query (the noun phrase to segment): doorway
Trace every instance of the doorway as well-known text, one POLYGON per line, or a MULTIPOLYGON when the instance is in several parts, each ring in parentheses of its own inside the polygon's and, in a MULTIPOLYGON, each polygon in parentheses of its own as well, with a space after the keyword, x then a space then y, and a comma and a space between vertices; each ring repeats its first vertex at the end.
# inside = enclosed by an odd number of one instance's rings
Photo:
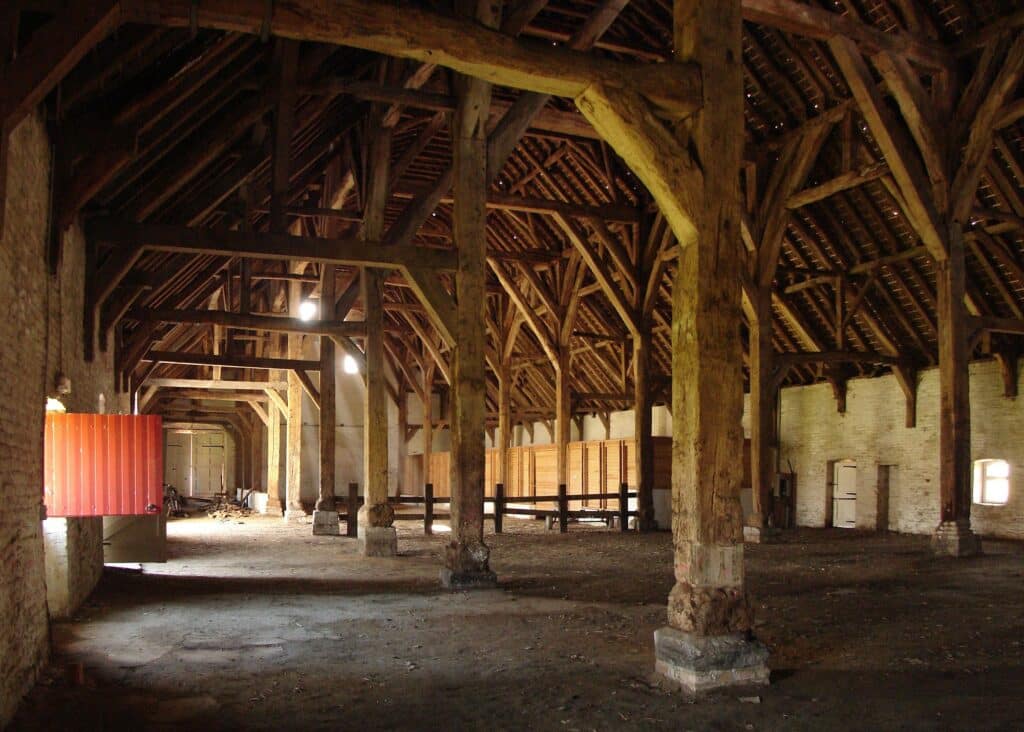
POLYGON ((857 465, 852 459, 834 462, 832 506, 833 527, 842 528, 856 528, 857 476, 857 465))

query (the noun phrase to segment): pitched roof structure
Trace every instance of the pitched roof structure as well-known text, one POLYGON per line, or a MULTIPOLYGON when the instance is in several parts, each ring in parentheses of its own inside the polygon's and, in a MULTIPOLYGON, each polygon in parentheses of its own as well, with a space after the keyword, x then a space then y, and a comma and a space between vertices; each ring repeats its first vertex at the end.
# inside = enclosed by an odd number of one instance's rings
MULTIPOLYGON (((271 316, 299 327, 288 309, 288 288, 298 282, 303 298, 319 298, 323 269, 336 264, 337 341, 359 357, 359 262, 345 261, 344 248, 359 238, 372 180, 371 145, 381 127, 391 129, 383 241, 368 243, 397 258, 421 249, 443 288, 453 288, 437 255, 452 249, 452 121, 456 103, 455 74, 442 66, 345 46, 287 40, 190 16, 189 4, 133 2, 102 41, 84 51, 49 96, 56 151, 54 217, 63 229, 81 220, 91 251, 87 313, 103 347, 116 348, 126 387, 161 377, 266 378, 244 364, 283 354, 271 316), (208 354, 207 363, 186 363, 194 354, 208 354)), ((773 349, 790 357, 778 379, 785 385, 912 370, 937 363, 937 303, 932 208, 949 206, 950 189, 972 188, 964 204, 967 310, 987 326, 973 342, 974 356, 1014 353, 1014 336, 1024 331, 1024 177, 1021 12, 1013 1, 893 0, 811 2, 744 0, 745 147, 742 187, 746 222, 735 256, 745 258, 747 317, 757 288, 770 288, 773 349)), ((546 419, 555 412, 552 353, 569 348, 575 412, 600 412, 632 406, 633 334, 649 331, 652 399, 665 401, 670 381, 671 293, 678 244, 645 187, 567 99, 495 85, 489 110, 488 266, 487 319, 491 371, 510 362, 516 419, 546 419)), ((672 4, 662 0, 526 1, 507 7, 500 29, 534 43, 644 64, 657 76, 672 57, 672 4)), ((444 386, 450 350, 409 274, 396 266, 385 286, 385 343, 394 394, 444 386)), ((20 28, 26 54, 65 24, 97 22, 69 17, 54 3, 41 2, 20 28)), ((146 399, 149 410, 187 409, 174 392, 157 392, 146 399)), ((497 409, 497 381, 492 375, 488 400, 497 409)), ((413 6, 394 6, 398 19, 413 6)))

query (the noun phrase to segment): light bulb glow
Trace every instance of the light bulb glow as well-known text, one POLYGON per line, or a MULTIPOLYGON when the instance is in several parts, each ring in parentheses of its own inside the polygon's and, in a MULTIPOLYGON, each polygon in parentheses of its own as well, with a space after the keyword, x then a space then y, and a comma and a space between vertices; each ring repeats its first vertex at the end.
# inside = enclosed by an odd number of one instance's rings
POLYGON ((354 374, 358 373, 358 365, 355 359, 350 355, 345 355, 343 362, 343 369, 346 374, 354 374))
POLYGON ((309 300, 305 300, 300 303, 298 311, 299 318, 304 321, 309 321, 316 317, 318 309, 316 304, 309 300))

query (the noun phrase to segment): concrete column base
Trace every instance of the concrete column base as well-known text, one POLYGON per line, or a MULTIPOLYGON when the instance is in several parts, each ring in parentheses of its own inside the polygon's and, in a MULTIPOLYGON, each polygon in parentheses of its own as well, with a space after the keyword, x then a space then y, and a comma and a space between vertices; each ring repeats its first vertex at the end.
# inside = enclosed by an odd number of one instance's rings
POLYGON ((458 590, 493 589, 497 587, 497 578, 495 573, 489 570, 456 572, 448 568, 443 568, 440 572, 440 582, 445 589, 458 590))
POLYGON ((931 545, 933 552, 937 555, 942 556, 963 557, 976 555, 981 553, 981 547, 979 537, 974 533, 966 522, 948 521, 940 524, 932 536, 931 545))
POLYGON ((283 515, 285 521, 290 522, 298 522, 306 518, 307 514, 304 508, 300 507, 287 507, 283 515))
POLYGON ((263 512, 264 515, 275 517, 284 517, 285 513, 283 506, 279 500, 268 499, 266 506, 263 512))
POLYGON ((730 686, 761 685, 769 683, 768 650, 763 644, 742 634, 715 636, 703 636, 686 632, 670 627, 662 627, 655 631, 656 672, 692 693, 697 693, 730 686))
POLYGON ((759 543, 776 543, 779 539, 781 535, 780 530, 773 527, 751 526, 743 526, 744 541, 747 543, 761 544, 759 543))
POLYGON ((321 510, 315 510, 313 514, 313 535, 340 535, 340 523, 337 511, 321 510))
POLYGON ((360 522, 357 531, 357 549, 360 554, 367 557, 393 557, 398 555, 397 540, 397 530, 393 527, 386 527, 366 526, 360 522))

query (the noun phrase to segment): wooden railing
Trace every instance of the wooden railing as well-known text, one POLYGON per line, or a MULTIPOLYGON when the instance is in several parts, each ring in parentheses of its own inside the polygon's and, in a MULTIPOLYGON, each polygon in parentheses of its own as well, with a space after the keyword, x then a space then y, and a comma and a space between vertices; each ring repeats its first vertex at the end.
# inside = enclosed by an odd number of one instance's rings
MULTIPOLYGON (((566 533, 570 519, 602 519, 610 522, 617 521, 621 531, 628 530, 629 517, 636 516, 637 512, 629 510, 629 499, 636 496, 635 492, 630 492, 627 484, 621 483, 616 493, 590 494, 569 494, 565 485, 558 485, 556 494, 508 497, 502 484, 495 484, 494 496, 490 496, 493 507, 493 513, 486 513, 484 517, 493 521, 495 533, 502 533, 505 515, 516 515, 557 520, 560 533, 566 533), (612 511, 605 506, 598 508, 570 509, 570 502, 582 502, 596 500, 617 502, 616 509, 612 511), (555 504, 554 508, 526 508, 520 504, 555 504)), ((423 513, 395 512, 395 521, 423 521, 425 534, 432 535, 434 520, 450 518, 450 514, 438 514, 435 510, 436 505, 450 505, 451 498, 445 496, 435 497, 433 484, 426 484, 423 496, 389 496, 388 503, 392 505, 424 505, 423 513)), ((358 485, 351 482, 342 512, 339 497, 339 519, 347 523, 347 536, 353 537, 357 535, 357 516, 364 499, 358 494, 358 485)))

